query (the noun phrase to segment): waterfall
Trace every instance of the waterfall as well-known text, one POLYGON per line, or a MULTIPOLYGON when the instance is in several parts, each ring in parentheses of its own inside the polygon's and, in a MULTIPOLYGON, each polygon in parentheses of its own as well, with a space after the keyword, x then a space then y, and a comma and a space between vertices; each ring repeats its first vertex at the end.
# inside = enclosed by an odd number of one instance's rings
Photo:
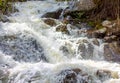
MULTIPOLYGON (((0 83, 120 83, 120 67, 119 63, 109 62, 105 60, 103 55, 104 51, 104 44, 102 40, 93 38, 88 38, 85 33, 81 33, 82 30, 76 27, 69 24, 67 26, 69 33, 70 34, 66 34, 59 32, 57 32, 56 29, 59 25, 65 25, 60 21, 55 19, 51 19, 55 21, 55 25, 51 26, 45 23, 44 20, 48 18, 40 18, 47 12, 51 12, 56 10, 60 8, 64 9, 68 7, 68 4, 65 2, 57 2, 53 0, 41 0, 39 1, 38 1, 16 2, 14 5, 18 12, 13 13, 8 17, 9 21, 4 23, 0 21, 0 83)), ((83 32, 85 29, 84 27, 83 32)))

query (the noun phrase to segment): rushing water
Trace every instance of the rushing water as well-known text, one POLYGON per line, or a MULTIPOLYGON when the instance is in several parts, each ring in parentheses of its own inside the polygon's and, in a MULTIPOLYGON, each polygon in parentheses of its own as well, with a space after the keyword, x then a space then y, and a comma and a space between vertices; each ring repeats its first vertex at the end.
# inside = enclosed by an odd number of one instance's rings
POLYGON ((49 0, 45 1, 30 1, 19 3, 15 3, 15 7, 20 11, 15 13, 14 13, 9 17, 8 17, 10 21, 5 23, 0 22, 0 83, 120 83, 120 65, 116 63, 111 63, 104 60, 103 54, 104 43, 103 45, 102 40, 90 39, 86 37, 85 38, 85 34, 77 34, 78 29, 70 29, 69 27, 72 25, 68 24, 67 27, 69 28, 70 35, 64 34, 60 32, 56 32, 56 28, 57 26, 63 24, 59 21, 54 19, 57 25, 52 27, 44 23, 43 18, 40 17, 45 14, 44 13, 53 11, 60 8, 64 8, 63 9, 67 7, 67 3, 65 2, 56 2, 52 0, 49 0), (76 74, 76 72, 81 70, 84 75, 83 75, 79 72, 79 74, 76 74), (94 44, 94 40, 98 41, 99 45, 94 44), (69 81, 70 82, 65 82, 65 78, 69 81), (69 77, 72 77, 72 79, 70 78, 69 80, 69 77), (66 76, 68 76, 68 77, 67 79, 66 76))

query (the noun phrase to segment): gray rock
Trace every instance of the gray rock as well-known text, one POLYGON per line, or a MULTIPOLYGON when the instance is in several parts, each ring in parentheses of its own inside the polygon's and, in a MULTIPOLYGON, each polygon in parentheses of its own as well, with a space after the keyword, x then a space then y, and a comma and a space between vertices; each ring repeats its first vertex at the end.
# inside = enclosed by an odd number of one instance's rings
POLYGON ((9 18, 8 20, 7 16, 3 15, 0 14, 0 21, 5 22, 9 22, 9 18))
POLYGON ((60 16, 63 10, 64 9, 57 9, 56 11, 50 12, 45 13, 43 16, 40 17, 44 18, 52 18, 59 19, 60 16))
POLYGON ((70 9, 73 11, 84 11, 89 10, 95 7, 95 5, 93 1, 94 0, 80 0, 78 1, 72 1, 70 4, 70 9))
POLYGON ((105 59, 109 61, 120 62, 120 47, 118 42, 111 42, 113 43, 109 43, 105 44, 104 49, 104 55, 105 59))
POLYGON ((92 59, 93 57, 94 46, 90 43, 85 41, 85 43, 83 40, 83 42, 79 44, 78 51, 80 52, 83 59, 92 59))

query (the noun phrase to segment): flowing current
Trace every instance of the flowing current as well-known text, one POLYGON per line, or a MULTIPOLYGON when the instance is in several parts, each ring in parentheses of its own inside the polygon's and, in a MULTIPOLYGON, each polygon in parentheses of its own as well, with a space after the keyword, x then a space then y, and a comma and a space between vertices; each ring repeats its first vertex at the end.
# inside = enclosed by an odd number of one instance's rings
POLYGON ((56 25, 52 26, 48 25, 43 21, 48 18, 41 18, 41 16, 45 14, 47 12, 51 12, 61 8, 63 9, 67 7, 68 6, 66 2, 57 2, 53 0, 49 0, 45 1, 41 1, 31 1, 15 3, 14 7, 20 11, 12 14, 7 18, 11 21, 9 22, 0 22, 0 83, 120 83, 120 64, 105 61, 103 56, 104 50, 103 51, 104 45, 104 44, 101 40, 92 38, 90 39, 85 36, 85 32, 84 34, 80 33, 76 33, 80 30, 77 28, 69 28, 73 25, 67 24, 67 26, 70 35, 59 32, 56 31, 56 29, 59 25, 63 25, 63 23, 58 20, 53 19, 56 25), (94 41, 97 41, 97 44, 94 43, 94 41))

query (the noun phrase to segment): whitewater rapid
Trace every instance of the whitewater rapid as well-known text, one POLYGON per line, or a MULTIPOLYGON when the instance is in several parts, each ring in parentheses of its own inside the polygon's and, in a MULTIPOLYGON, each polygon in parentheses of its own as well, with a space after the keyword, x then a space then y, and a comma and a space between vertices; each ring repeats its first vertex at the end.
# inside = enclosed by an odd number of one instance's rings
MULTIPOLYGON (((17 2, 14 4, 15 8, 19 11, 12 14, 7 18, 11 21, 5 23, 1 22, 0 23, 0 83, 67 83, 69 82, 63 82, 64 79, 66 75, 72 72, 74 72, 70 70, 75 69, 79 69, 86 74, 85 76, 77 75, 76 79, 78 80, 70 82, 69 83, 120 83, 120 65, 117 63, 109 62, 105 61, 103 54, 104 52, 104 44, 101 39, 97 39, 99 45, 95 45, 93 41, 95 40, 94 38, 90 39, 88 38, 83 34, 76 34, 76 32, 80 29, 69 29, 70 35, 64 34, 60 32, 56 32, 56 27, 59 25, 64 24, 58 20, 54 19, 53 20, 55 21, 56 25, 51 27, 52 26, 47 25, 44 21, 45 18, 41 18, 41 16, 45 14, 47 12, 51 12, 56 10, 60 8, 64 9, 68 6, 67 2, 57 2, 53 0, 47 0, 45 1, 33 1, 21 2, 17 2), (98 71, 102 71, 99 76, 95 74, 98 71), (88 76, 92 77, 88 79, 87 75, 88 76), (108 74, 110 73, 111 75, 108 74)), ((68 24, 67 27, 68 28, 72 25, 68 24)))

